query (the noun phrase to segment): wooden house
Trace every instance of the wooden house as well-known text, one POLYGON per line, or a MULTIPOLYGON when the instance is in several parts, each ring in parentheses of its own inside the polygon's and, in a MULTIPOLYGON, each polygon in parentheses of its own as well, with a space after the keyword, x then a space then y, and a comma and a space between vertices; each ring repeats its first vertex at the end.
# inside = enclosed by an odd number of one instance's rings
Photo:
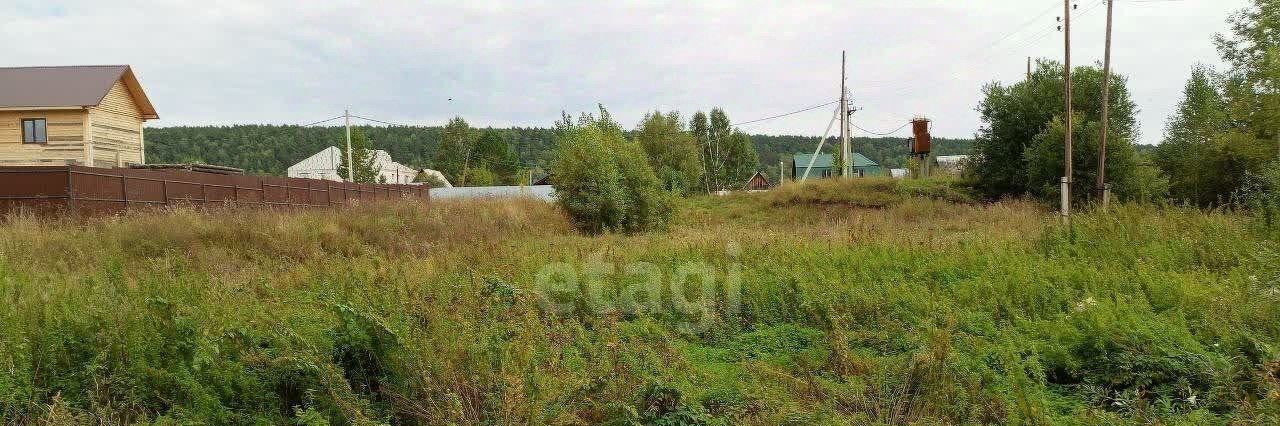
POLYGON ((745 190, 751 191, 768 190, 771 186, 769 180, 763 171, 757 171, 747 182, 745 186, 745 190))
POLYGON ((143 124, 146 120, 158 119, 158 115, 129 66, 116 65, 112 66, 77 66, 0 68, 0 166, 27 165, 65 165, 72 164, 102 167, 119 167, 145 163, 145 146, 143 124))

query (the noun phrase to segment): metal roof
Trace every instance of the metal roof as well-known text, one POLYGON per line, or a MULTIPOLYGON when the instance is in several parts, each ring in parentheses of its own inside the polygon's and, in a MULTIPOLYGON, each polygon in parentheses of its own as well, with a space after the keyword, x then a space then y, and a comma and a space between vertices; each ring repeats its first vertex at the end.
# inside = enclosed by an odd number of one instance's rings
POLYGON ((880 165, 862 154, 855 152, 851 156, 853 160, 852 165, 855 167, 879 167, 880 165))
MULTIPOLYGON (((851 155, 853 167, 879 167, 879 164, 860 153, 855 152, 851 155)), ((834 167, 834 158, 832 154, 819 154, 812 167, 816 169, 834 167)), ((813 156, 812 154, 794 154, 793 160, 796 167, 806 167, 813 156)))
POLYGON ((158 115, 128 65, 106 65, 102 66, 70 66, 14 67, 0 68, 0 108, 28 108, 32 109, 47 108, 97 107, 118 81, 123 83, 132 96, 144 119, 157 119, 158 115))
MULTIPOLYGON (((834 158, 832 154, 819 154, 815 160, 813 160, 812 168, 832 168, 834 163, 834 158)), ((812 154, 795 154, 793 157, 794 164, 798 167, 807 167, 813 156, 812 154)))

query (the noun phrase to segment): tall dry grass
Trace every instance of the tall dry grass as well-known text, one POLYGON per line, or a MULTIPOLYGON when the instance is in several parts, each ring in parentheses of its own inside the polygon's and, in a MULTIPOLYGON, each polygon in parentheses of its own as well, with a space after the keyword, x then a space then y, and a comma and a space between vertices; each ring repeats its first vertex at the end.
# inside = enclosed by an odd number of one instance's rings
MULTIPOLYGON (((815 196, 796 186, 777 192, 688 199, 667 233, 581 236, 555 207, 535 200, 371 204, 343 210, 277 212, 177 210, 86 221, 9 217, 0 226, 0 407, 5 423, 122 423, 667 424, 959 424, 1268 423, 1280 415, 1272 369, 1280 357, 1280 296, 1276 234, 1241 215, 1133 205, 1083 215, 1065 229, 1047 209, 1026 201, 976 203, 951 183, 821 182, 815 196), (610 262, 621 270, 640 261, 667 277, 689 263, 710 265, 721 284, 736 270, 741 279, 739 310, 727 311, 709 301, 711 322, 692 330, 670 291, 652 311, 547 310, 534 283, 540 269, 558 261, 579 269, 610 262)), ((619 273, 600 275, 605 293, 631 287, 635 278, 619 273)), ((592 297, 570 295, 573 306, 591 306, 592 297)))

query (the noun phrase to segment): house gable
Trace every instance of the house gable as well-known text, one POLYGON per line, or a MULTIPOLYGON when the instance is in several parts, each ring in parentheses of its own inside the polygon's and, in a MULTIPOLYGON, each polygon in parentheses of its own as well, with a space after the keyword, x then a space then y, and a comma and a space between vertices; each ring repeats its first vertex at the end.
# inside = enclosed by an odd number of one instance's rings
POLYGON ((159 117, 130 68, 125 65, 107 66, 33 67, 0 68, 0 162, 12 165, 84 164, 102 167, 116 167, 145 163, 143 121, 159 117), (41 120, 47 139, 40 142, 23 142, 23 120, 41 120))

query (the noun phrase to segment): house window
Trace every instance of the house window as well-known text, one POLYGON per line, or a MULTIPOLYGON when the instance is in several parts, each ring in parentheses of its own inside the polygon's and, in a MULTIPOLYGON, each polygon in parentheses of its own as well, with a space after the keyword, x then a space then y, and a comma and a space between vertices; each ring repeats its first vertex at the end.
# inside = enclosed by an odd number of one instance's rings
POLYGON ((21 121, 23 132, 23 142, 27 143, 42 144, 47 142, 47 130, 46 119, 40 118, 36 119, 22 119, 21 121))

